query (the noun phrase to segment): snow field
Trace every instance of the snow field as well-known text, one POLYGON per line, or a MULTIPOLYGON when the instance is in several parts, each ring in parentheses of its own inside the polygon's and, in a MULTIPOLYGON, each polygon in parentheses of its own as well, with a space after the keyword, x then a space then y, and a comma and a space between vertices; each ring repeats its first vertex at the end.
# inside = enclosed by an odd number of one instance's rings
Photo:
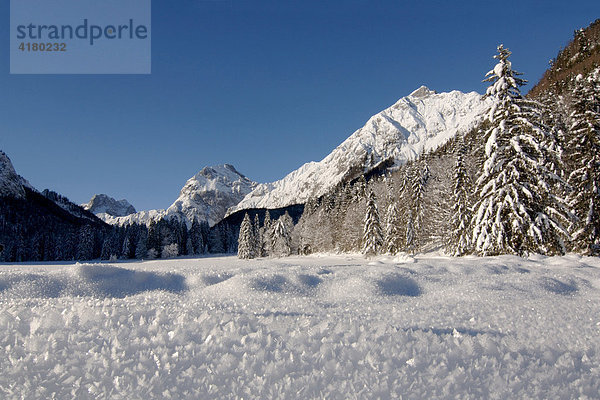
POLYGON ((600 391, 600 260, 575 256, 517 258, 512 256, 456 259, 431 256, 365 259, 357 256, 316 256, 278 259, 239 260, 233 257, 171 260, 113 264, 0 266, 0 398, 90 398, 132 399, 151 398, 410 398, 597 398, 600 391))

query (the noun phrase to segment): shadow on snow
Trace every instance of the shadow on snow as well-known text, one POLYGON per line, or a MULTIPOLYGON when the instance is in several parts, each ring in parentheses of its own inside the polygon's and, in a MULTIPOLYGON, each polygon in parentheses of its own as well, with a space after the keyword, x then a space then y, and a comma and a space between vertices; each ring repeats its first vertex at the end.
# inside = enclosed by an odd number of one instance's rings
POLYGON ((178 274, 149 272, 145 271, 136 271, 118 267, 103 265, 82 265, 77 267, 75 274, 16 274, 0 275, 0 294, 8 297, 23 298, 55 298, 63 296, 87 296, 104 298, 108 297, 121 298, 149 291, 161 290, 179 294, 187 289, 184 276, 178 274))

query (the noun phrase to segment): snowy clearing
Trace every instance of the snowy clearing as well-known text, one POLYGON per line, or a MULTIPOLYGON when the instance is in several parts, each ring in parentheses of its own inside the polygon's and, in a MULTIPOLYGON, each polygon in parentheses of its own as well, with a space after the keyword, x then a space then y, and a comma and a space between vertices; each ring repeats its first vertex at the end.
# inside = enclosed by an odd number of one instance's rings
POLYGON ((526 259, 511 256, 455 259, 431 256, 366 259, 356 256, 318 256, 244 261, 233 257, 167 260, 127 263, 68 265, 0 265, 0 397, 9 399, 88 398, 134 399, 149 398, 290 398, 401 398, 412 399, 435 398, 597 398, 600 390, 600 259, 571 256, 549 258, 537 256, 526 259))

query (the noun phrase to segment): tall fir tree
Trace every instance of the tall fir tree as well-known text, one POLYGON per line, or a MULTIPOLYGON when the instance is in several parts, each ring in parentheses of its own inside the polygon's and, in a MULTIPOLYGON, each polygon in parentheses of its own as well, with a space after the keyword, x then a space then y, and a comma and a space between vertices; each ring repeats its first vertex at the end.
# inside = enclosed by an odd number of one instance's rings
POLYGON ((190 240, 191 248, 188 249, 188 253, 196 255, 204 253, 204 241, 202 233, 201 226, 196 217, 194 217, 189 231, 188 236, 190 240))
POLYGON ((146 226, 142 226, 141 225, 135 252, 135 257, 138 259, 143 259, 148 257, 148 250, 147 246, 148 236, 148 230, 146 226))
POLYGON ((400 170, 400 175, 397 200, 397 204, 399 211, 399 242, 401 245, 400 250, 406 250, 407 246, 407 239, 406 235, 409 222, 412 195, 410 181, 410 169, 408 165, 406 165, 400 170))
POLYGON ((119 258, 120 254, 121 246, 118 239, 118 228, 113 227, 111 232, 105 236, 102 246, 101 253, 101 259, 106 260, 114 259, 115 258, 119 258))
POLYGON ((79 238, 77 248, 76 258, 79 260, 89 260, 93 258, 94 252, 94 235, 93 228, 88 224, 84 224, 79 230, 79 238))
POLYGON ((458 141, 456 160, 453 177, 453 204, 452 206, 453 212, 451 220, 451 230, 449 239, 446 248, 448 253, 454 256, 461 256, 466 254, 470 248, 470 238, 471 234, 470 229, 471 210, 469 202, 470 198, 471 181, 465 167, 464 158, 466 150, 462 136, 458 141))
POLYGON ((241 224, 240 229, 238 241, 238 258, 243 259, 251 259, 255 257, 255 251, 254 247, 255 243, 254 234, 254 229, 252 223, 248 214, 246 213, 241 224))
POLYGON ((411 191, 412 197, 410 204, 412 205, 408 216, 406 236, 407 249, 413 253, 419 250, 421 246, 421 237, 424 214, 424 197, 426 188, 430 178, 430 171, 427 162, 425 161, 421 169, 417 163, 417 168, 413 173, 413 178, 411 191))
POLYGON ((487 74, 485 80, 492 83, 485 94, 496 99, 489 113, 490 127, 486 132, 485 161, 481 173, 476 183, 476 191, 479 199, 475 207, 476 213, 473 219, 473 242, 478 255, 488 255, 509 253, 523 255, 532 252, 551 254, 564 252, 564 237, 566 232, 561 223, 566 220, 564 205, 552 192, 559 178, 551 172, 551 165, 556 162, 555 145, 551 136, 542 124, 538 103, 522 98, 519 87, 526 83, 513 68, 509 59, 510 51, 501 44, 495 57, 499 63, 487 74))
POLYGON ((148 258, 153 258, 160 257, 160 252, 162 248, 162 243, 161 232, 157 222, 152 220, 149 225, 148 230, 146 245, 148 256, 148 258))
POLYGON ((125 237, 124 235, 122 254, 125 259, 131 259, 135 258, 136 248, 137 243, 138 239, 138 233, 139 229, 138 225, 135 224, 125 227, 125 237))
POLYGON ((576 219, 570 228, 573 239, 573 250, 588 255, 596 255, 600 253, 600 68, 586 78, 580 75, 577 77, 572 97, 573 98, 572 111, 570 118, 569 140, 567 150, 568 157, 567 161, 572 171, 567 179, 571 190, 568 199, 568 203, 576 215, 576 219))
POLYGON ((262 241, 261 256, 266 257, 271 255, 272 231, 272 226, 273 222, 271 218, 269 210, 266 210, 263 226, 261 233, 262 241))
POLYGON ((293 222, 287 211, 279 219, 271 224, 271 256, 289 256, 292 252, 291 241, 293 225, 293 222))
POLYGON ((264 227, 268 229, 269 228, 271 227, 272 222, 269 210, 266 210, 265 214, 264 223, 264 227))
POLYGON ((374 192, 370 189, 368 193, 365 217, 364 216, 362 253, 367 256, 372 256, 380 253, 383 243, 383 237, 378 209, 374 192))
POLYGON ((387 210, 386 217, 385 242, 385 247, 386 253, 392 255, 396 255, 400 250, 402 245, 401 242, 401 229, 399 217, 399 213, 397 203, 395 200, 392 200, 389 205, 387 210))
POLYGON ((258 213, 254 216, 253 230, 254 238, 254 243, 253 247, 255 250, 255 257, 261 257, 262 255, 262 246, 263 248, 260 221, 258 213))
POLYGON ((210 253, 227 253, 225 234, 226 236, 226 229, 222 224, 218 224, 212 228, 209 233, 208 238, 208 249, 210 253))
POLYGON ((414 216, 415 212, 413 209, 409 209, 407 213, 406 219, 405 240, 405 251, 414 254, 416 251, 417 247, 416 243, 414 222, 415 220, 414 216))

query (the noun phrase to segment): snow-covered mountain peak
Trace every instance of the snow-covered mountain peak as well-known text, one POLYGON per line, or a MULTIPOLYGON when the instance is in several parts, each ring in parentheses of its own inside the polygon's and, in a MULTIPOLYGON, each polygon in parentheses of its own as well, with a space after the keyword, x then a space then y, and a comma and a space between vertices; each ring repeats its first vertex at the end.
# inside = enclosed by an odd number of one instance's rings
POLYGON ((278 208, 306 202, 309 198, 323 195, 340 182, 354 178, 370 170, 385 161, 391 161, 395 166, 400 165, 440 146, 457 134, 465 132, 479 123, 492 102, 475 92, 467 93, 456 91, 445 93, 437 93, 423 85, 409 95, 399 100, 393 105, 370 118, 363 127, 356 131, 321 161, 307 163, 278 181, 259 185, 235 207, 229 210, 228 215, 239 210, 254 208, 278 208))
POLYGON ((233 165, 229 164, 222 164, 204 168, 187 181, 181 192, 182 195, 190 192, 203 191, 208 191, 239 192, 244 191, 244 187, 253 185, 253 182, 237 171, 233 165))
POLYGON ((21 198, 25 196, 23 185, 26 181, 17 174, 8 156, 4 152, 0 150, 0 196, 7 196, 21 198))
POLYGON ((409 97, 418 98, 422 98, 437 94, 437 92, 428 88, 429 87, 427 87, 423 85, 417 89, 410 94, 409 97))
POLYGON ((188 180, 181 190, 179 196, 167 210, 156 210, 142 211, 122 217, 116 217, 103 213, 96 214, 107 223, 119 225, 127 225, 132 223, 147 224, 154 220, 158 220, 162 218, 176 218, 190 225, 194 219, 201 221, 206 221, 212 226, 221 220, 225 215, 227 209, 236 205, 258 185, 236 170, 232 164, 222 164, 204 168, 188 180))
POLYGON ((180 193, 179 197, 166 211, 168 215, 183 214, 189 222, 195 218, 208 221, 212 226, 222 219, 228 208, 236 205, 255 188, 257 184, 238 172, 232 164, 222 164, 204 168, 186 182, 180 193))
POLYGON ((105 213, 111 216, 118 217, 126 216, 137 212, 135 209, 127 200, 117 200, 105 194, 98 194, 93 196, 89 203, 80 205, 85 209, 95 214, 105 213))

